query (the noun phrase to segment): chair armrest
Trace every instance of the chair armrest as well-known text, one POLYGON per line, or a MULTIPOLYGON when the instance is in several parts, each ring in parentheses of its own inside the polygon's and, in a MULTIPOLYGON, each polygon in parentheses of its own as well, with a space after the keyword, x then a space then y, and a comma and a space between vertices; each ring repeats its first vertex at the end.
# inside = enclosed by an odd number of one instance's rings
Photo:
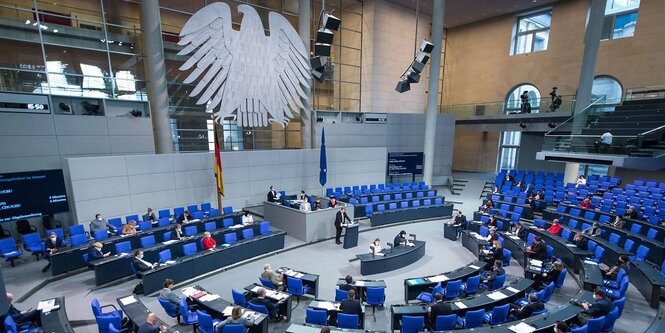
POLYGON ((109 304, 101 306, 101 309, 107 308, 108 307, 112 307, 116 312, 117 310, 117 309, 115 305, 111 304, 109 304))

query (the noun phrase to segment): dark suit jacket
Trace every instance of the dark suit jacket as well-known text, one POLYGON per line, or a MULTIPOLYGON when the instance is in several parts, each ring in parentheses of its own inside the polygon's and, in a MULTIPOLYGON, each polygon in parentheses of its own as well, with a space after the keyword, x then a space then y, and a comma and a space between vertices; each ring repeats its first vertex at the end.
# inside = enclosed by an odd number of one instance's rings
POLYGON ((398 235, 396 235, 393 241, 393 246, 399 246, 403 245, 400 243, 405 242, 406 242, 406 238, 401 238, 399 233, 398 235))
POLYGON ((47 250, 52 249, 57 249, 63 246, 63 244, 62 239, 58 238, 56 238, 56 242, 55 244, 49 239, 48 238, 45 242, 45 247, 47 251, 47 254, 49 251, 47 250))
POLYGON ((177 223, 181 223, 193 220, 193 218, 190 214, 188 218, 187 218, 183 212, 177 219, 177 223))
POLYGON ((492 259, 495 260, 499 260, 503 261, 504 259, 503 248, 499 249, 493 248, 490 249, 490 250, 492 254, 492 259))
POLYGON ((138 333, 156 333, 160 332, 159 327, 159 325, 153 326, 147 322, 146 322, 141 325, 140 325, 138 329, 138 333))
POLYGON ((555 282, 558 278, 561 272, 555 269, 552 269, 551 271, 547 273, 547 276, 545 280, 544 278, 544 282, 548 283, 551 282, 555 282))
POLYGON ((277 200, 276 201, 277 192, 275 191, 269 191, 267 194, 267 201, 270 202, 276 202, 277 200))
POLYGON ((336 227, 340 227, 343 222, 346 221, 351 221, 347 214, 346 215, 345 211, 343 215, 341 211, 338 211, 336 215, 335 222, 336 223, 334 223, 336 227))
POLYGON ((344 284, 339 286, 339 289, 345 291, 353 290, 355 291, 357 296, 355 297, 358 297, 358 293, 356 287, 350 284, 344 284))
POLYGON ((20 319, 21 315, 21 311, 17 309, 12 305, 14 304, 10 304, 9 310, 8 313, 17 324, 21 322, 17 321, 20 319))
POLYGON ((465 215, 460 215, 462 216, 456 216, 454 220, 454 224, 461 226, 465 231, 467 228, 467 220, 465 215))
POLYGON ((279 307, 279 306, 271 301, 271 300, 264 298, 255 297, 250 301, 253 303, 266 306, 267 309, 270 317, 273 318, 277 317, 277 311, 279 307))
POLYGON ((526 229, 523 227, 521 227, 517 232, 517 234, 516 234, 519 238, 524 239, 526 236, 526 229))
POLYGON ((340 307, 342 311, 342 313, 347 314, 356 314, 360 317, 362 313, 362 309, 359 300, 355 299, 351 299, 347 298, 341 302, 340 307))
POLYGON ((594 302, 591 307, 587 310, 583 311, 596 318, 607 315, 612 309, 613 307, 613 303, 605 297, 604 299, 594 302))
POLYGON ((534 252, 530 257, 533 258, 540 260, 545 260, 547 255, 546 245, 542 242, 533 245, 531 250, 534 252))
POLYGON ((94 246, 90 248, 89 252, 89 256, 88 261, 91 261, 100 259, 104 258, 103 253, 101 250, 97 250, 94 246))
POLYGON ((152 268, 153 267, 149 266, 142 261, 134 258, 131 260, 133 260, 134 268, 135 268, 137 272, 143 272, 151 270, 152 268))
POLYGON ((431 305, 431 311, 429 314, 429 318, 430 326, 431 328, 435 328, 436 324, 436 317, 440 315, 448 315, 452 314, 452 309, 450 304, 443 302, 436 302, 435 304, 431 305))
POLYGON ((530 303, 524 306, 522 309, 515 312, 514 315, 517 319, 522 319, 530 317, 534 312, 540 311, 544 309, 544 305, 543 304, 539 302, 534 302, 536 303, 530 303))

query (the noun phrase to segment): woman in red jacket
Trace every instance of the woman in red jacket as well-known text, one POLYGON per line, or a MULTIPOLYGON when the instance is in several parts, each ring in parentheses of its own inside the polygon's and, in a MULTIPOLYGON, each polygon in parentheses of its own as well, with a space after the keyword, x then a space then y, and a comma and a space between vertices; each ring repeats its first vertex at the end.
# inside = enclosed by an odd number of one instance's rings
POLYGON ((205 232, 204 235, 202 242, 203 244, 204 250, 214 249, 216 246, 216 242, 214 238, 212 238, 210 233, 209 232, 205 232))
POLYGON ((551 233, 558 235, 561 231, 561 227, 558 219, 554 219, 551 226, 546 230, 551 233))

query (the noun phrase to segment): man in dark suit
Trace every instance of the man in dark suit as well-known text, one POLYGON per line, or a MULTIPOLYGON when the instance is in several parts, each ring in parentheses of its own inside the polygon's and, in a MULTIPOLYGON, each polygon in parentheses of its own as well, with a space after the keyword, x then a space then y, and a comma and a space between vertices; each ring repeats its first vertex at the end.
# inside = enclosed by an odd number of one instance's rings
POLYGON ((521 239, 525 239, 527 237, 526 234, 526 229, 522 226, 521 222, 516 222, 515 224, 515 228, 513 232, 515 235, 521 239))
POLYGON ((339 286, 339 289, 345 291, 349 292, 347 291, 353 290, 356 294, 357 296, 357 289, 352 285, 353 281, 353 280, 352 276, 348 275, 345 278, 345 284, 339 286))
POLYGON ((133 263, 134 267, 137 272, 143 272, 151 270, 154 266, 154 264, 152 264, 144 260, 143 259, 143 251, 141 250, 137 250, 133 259, 133 263))
POLYGON ((177 219, 177 223, 186 223, 194 219, 188 210, 185 210, 177 219))
POLYGON ((277 192, 275 191, 273 186, 270 186, 270 189, 268 193, 267 194, 267 201, 270 202, 277 202, 277 192))
POLYGON ((593 304, 586 302, 579 303, 585 309, 577 316, 576 320, 579 327, 585 325, 588 320, 605 316, 613 309, 613 303, 606 297, 605 292, 601 289, 596 289, 594 292, 594 298, 595 302, 593 304))
POLYGON ((348 298, 344 300, 340 303, 340 308, 343 314, 357 314, 359 319, 362 314, 362 308, 359 300, 355 299, 356 295, 355 290, 348 290, 348 298))
POLYGON ((491 286, 496 277, 505 274, 505 270, 502 267, 502 261, 500 260, 495 260, 494 263, 492 270, 484 273, 484 277, 481 283, 491 286))
POLYGON ((139 326, 137 332, 140 333, 154 333, 165 332, 169 329, 164 325, 158 325, 157 322, 158 321, 157 316, 153 313, 149 313, 147 317, 146 322, 139 326))
POLYGON ((46 272, 51 266, 50 258, 51 254, 57 252, 59 248, 61 248, 63 245, 62 239, 58 238, 56 233, 55 232, 51 232, 49 236, 49 239, 45 241, 45 258, 49 261, 47 265, 42 269, 42 272, 46 272))
POLYGON ((341 235, 342 231, 342 224, 347 221, 351 223, 351 220, 346 213, 344 207, 343 207, 337 212, 334 224, 336 229, 336 233, 335 238, 336 244, 343 244, 340 240, 341 235))
POLYGON ((449 315, 452 314, 452 309, 450 304, 443 302, 443 295, 439 293, 434 294, 435 303, 428 308, 428 326, 433 332, 436 328, 436 320, 437 316, 449 315))
POLYGON ((266 290, 260 287, 257 292, 257 297, 253 298, 251 302, 258 305, 263 305, 267 308, 270 318, 274 318, 278 321, 280 321, 284 318, 282 314, 278 314, 278 310, 280 306, 286 301, 282 300, 278 301, 276 304, 265 298, 266 290))
POLYGON ((545 305, 539 302, 535 293, 531 293, 528 297, 529 304, 521 307, 514 304, 510 304, 510 315, 514 318, 510 320, 518 320, 527 318, 531 316, 535 312, 542 311, 545 305))
POLYGON ((36 326, 41 326, 41 322, 40 311, 36 309, 25 310, 21 311, 15 308, 12 303, 13 303, 14 297, 12 293, 6 293, 7 300, 9 304, 9 309, 8 313, 12 318, 17 325, 30 322, 31 323, 36 324, 36 326))
POLYGON ((455 215, 453 226, 456 227, 457 234, 458 238, 462 236, 461 235, 462 230, 466 230, 467 228, 467 221, 466 216, 462 214, 461 210, 458 210, 456 216, 455 215))
POLYGON ((536 236, 534 239, 534 245, 526 248, 526 252, 529 258, 537 259, 543 261, 541 260, 545 260, 547 256, 547 252, 546 247, 542 240, 540 236, 536 236))

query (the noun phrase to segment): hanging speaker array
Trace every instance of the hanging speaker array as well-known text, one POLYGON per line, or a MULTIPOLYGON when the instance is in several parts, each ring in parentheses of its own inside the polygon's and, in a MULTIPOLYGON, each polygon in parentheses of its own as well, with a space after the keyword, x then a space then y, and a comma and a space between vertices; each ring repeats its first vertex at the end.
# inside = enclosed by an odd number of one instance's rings
POLYGON ((428 61, 431 53, 433 49, 433 44, 426 40, 422 40, 420 47, 409 67, 401 76, 396 87, 396 91, 402 93, 410 90, 410 85, 413 83, 418 83, 420 79, 422 71, 424 70, 425 65, 428 61))
POLYGON ((310 62, 312 70, 312 76, 319 82, 323 83, 327 75, 326 70, 327 58, 330 57, 334 35, 333 31, 337 31, 341 23, 340 19, 323 10, 320 16, 318 28, 315 43, 313 55, 310 59, 310 62))

